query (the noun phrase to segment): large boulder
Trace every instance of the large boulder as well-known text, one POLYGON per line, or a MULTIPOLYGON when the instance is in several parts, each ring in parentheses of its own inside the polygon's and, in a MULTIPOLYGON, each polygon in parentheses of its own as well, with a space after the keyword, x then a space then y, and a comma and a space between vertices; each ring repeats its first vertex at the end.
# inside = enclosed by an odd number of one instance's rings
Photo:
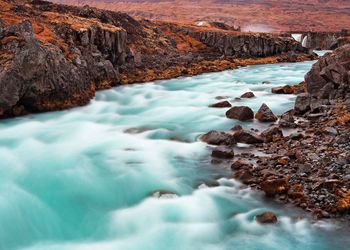
POLYGON ((264 139, 259 135, 251 131, 243 130, 239 130, 234 133, 234 135, 235 141, 240 143, 251 144, 255 144, 264 142, 264 139))
POLYGON ((294 109, 297 114, 302 114, 310 110, 311 98, 309 94, 305 93, 306 94, 301 94, 297 96, 295 103, 294 109))
POLYGON ((202 135, 200 139, 205 142, 211 145, 234 145, 235 143, 235 139, 233 135, 228 133, 216 131, 211 131, 207 133, 203 135, 202 135))
POLYGON ((218 158, 226 159, 230 159, 234 157, 234 150, 232 148, 225 146, 220 146, 215 148, 214 148, 212 152, 212 156, 218 158))
POLYGON ((254 119, 254 112, 249 107, 245 106, 234 106, 226 112, 226 116, 231 119, 236 119, 242 121, 246 121, 254 119))
POLYGON ((269 107, 268 107, 264 102, 258 111, 255 115, 255 118, 261 122, 274 122, 278 119, 277 116, 275 116, 269 107))

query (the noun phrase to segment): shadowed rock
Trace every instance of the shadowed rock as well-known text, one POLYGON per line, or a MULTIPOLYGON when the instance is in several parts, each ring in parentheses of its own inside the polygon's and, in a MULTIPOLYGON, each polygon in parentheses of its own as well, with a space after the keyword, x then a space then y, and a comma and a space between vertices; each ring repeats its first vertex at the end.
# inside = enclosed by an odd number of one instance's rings
POLYGON ((244 93, 242 96, 241 94, 241 98, 251 98, 255 97, 254 93, 252 92, 248 92, 244 93))
POLYGON ((206 134, 202 135, 200 139, 205 142, 211 145, 233 145, 235 144, 235 140, 234 135, 223 132, 215 131, 211 131, 206 134))
POLYGON ((220 146, 213 149, 212 154, 213 157, 226 159, 230 159, 234 157, 234 150, 231 148, 224 146, 220 146))
POLYGON ((219 102, 211 105, 208 107, 215 108, 224 108, 233 106, 230 104, 232 103, 230 103, 227 101, 221 101, 223 102, 219 102))
POLYGON ((264 141, 262 137, 259 135, 251 131, 243 130, 239 130, 234 133, 234 135, 235 141, 240 143, 251 144, 261 143, 264 141))
POLYGON ((272 126, 261 133, 261 135, 264 139, 265 142, 272 142, 274 138, 281 138, 283 137, 283 133, 281 129, 277 126, 272 126))

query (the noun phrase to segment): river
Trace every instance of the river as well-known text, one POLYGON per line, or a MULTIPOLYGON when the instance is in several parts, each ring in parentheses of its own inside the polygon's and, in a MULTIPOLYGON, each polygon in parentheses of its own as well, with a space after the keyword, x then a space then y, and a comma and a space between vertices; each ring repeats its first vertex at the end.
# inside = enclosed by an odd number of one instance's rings
POLYGON ((227 96, 234 104, 249 105, 255 112, 264 101, 277 115, 293 107, 295 95, 271 95, 271 87, 300 82, 314 62, 302 62, 268 65, 250 66, 234 70, 163 81, 119 87, 99 92, 90 105, 65 111, 41 114, 0 121, 0 249, 53 250, 65 250, 170 249, 255 249, 259 250, 282 249, 349 249, 349 233, 342 229, 342 225, 331 221, 314 222, 306 213, 289 206, 281 206, 265 199, 260 193, 250 190, 230 178, 232 174, 225 164, 212 164, 208 146, 198 140, 199 135, 213 129, 226 130, 238 124, 248 127, 258 126, 258 122, 242 123, 225 118, 225 109, 208 108, 209 104, 217 103, 216 96, 227 96), (278 215, 279 223, 271 226, 259 225, 254 219, 254 215, 271 209, 278 215), (177 197, 159 198, 151 195, 159 190, 176 193, 177 197), (254 91, 256 98, 237 101, 232 100, 247 91, 254 91), (208 187, 202 183, 211 183, 217 178, 220 186, 208 187), (261 84, 267 80, 270 84, 261 84))

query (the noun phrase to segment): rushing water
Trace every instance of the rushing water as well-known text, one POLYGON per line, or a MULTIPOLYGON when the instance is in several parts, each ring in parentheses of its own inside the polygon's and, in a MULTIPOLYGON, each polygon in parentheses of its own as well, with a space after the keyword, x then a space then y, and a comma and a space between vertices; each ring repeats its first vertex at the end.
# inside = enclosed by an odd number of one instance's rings
MULTIPOLYGON (((253 66, 222 72, 139 85, 121 87, 99 92, 90 105, 68 111, 49 113, 2 121, 0 127, 0 249, 60 250, 169 249, 348 249, 349 243, 346 232, 329 223, 314 223, 299 210, 278 206, 272 202, 265 201, 261 195, 242 187, 239 183, 227 178, 219 179, 220 186, 208 188, 201 184, 222 176, 231 176, 230 171, 225 166, 211 164, 208 147, 197 139, 199 135, 212 129, 222 130, 227 129, 238 123, 225 118, 225 109, 215 109, 206 107, 216 101, 216 96, 228 96, 232 103, 248 105, 256 111, 264 101, 276 113, 281 113, 291 108, 295 97, 291 95, 273 95, 269 93, 272 86, 300 82, 313 62, 302 63, 253 66), (263 226, 256 223, 253 216, 267 210, 273 210, 279 215, 279 224, 271 226, 263 226), (158 199, 151 194, 160 190, 175 192, 179 197, 168 199, 158 199), (253 91, 257 97, 237 102, 232 100, 246 91, 253 91), (271 84, 261 84, 267 80, 271 84)), ((257 125, 257 123, 240 123, 247 127, 257 125)))

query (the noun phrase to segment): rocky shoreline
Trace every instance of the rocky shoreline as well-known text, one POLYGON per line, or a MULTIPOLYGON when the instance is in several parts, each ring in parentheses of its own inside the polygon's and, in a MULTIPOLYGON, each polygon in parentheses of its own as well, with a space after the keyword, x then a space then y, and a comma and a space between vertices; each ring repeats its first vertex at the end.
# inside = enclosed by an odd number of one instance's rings
MULTIPOLYGON (((212 156, 217 159, 229 160, 235 178, 255 189, 262 190, 267 196, 286 203, 291 203, 311 213, 316 219, 327 218, 348 218, 350 210, 350 63, 350 44, 336 50, 332 53, 328 53, 317 62, 305 77, 305 83, 291 87, 275 88, 272 92, 279 94, 299 93, 295 104, 295 108, 277 117, 264 103, 255 115, 255 119, 261 122, 268 122, 272 125, 266 130, 261 132, 256 129, 244 130, 239 125, 226 132, 212 131, 202 136, 201 139, 214 147, 212 156), (241 143, 250 145, 249 149, 239 154, 235 154, 235 148, 239 147, 241 143)), ((250 121, 254 119, 254 113, 249 107, 236 107, 229 108, 226 115, 229 119, 237 119, 241 121, 250 121)))

